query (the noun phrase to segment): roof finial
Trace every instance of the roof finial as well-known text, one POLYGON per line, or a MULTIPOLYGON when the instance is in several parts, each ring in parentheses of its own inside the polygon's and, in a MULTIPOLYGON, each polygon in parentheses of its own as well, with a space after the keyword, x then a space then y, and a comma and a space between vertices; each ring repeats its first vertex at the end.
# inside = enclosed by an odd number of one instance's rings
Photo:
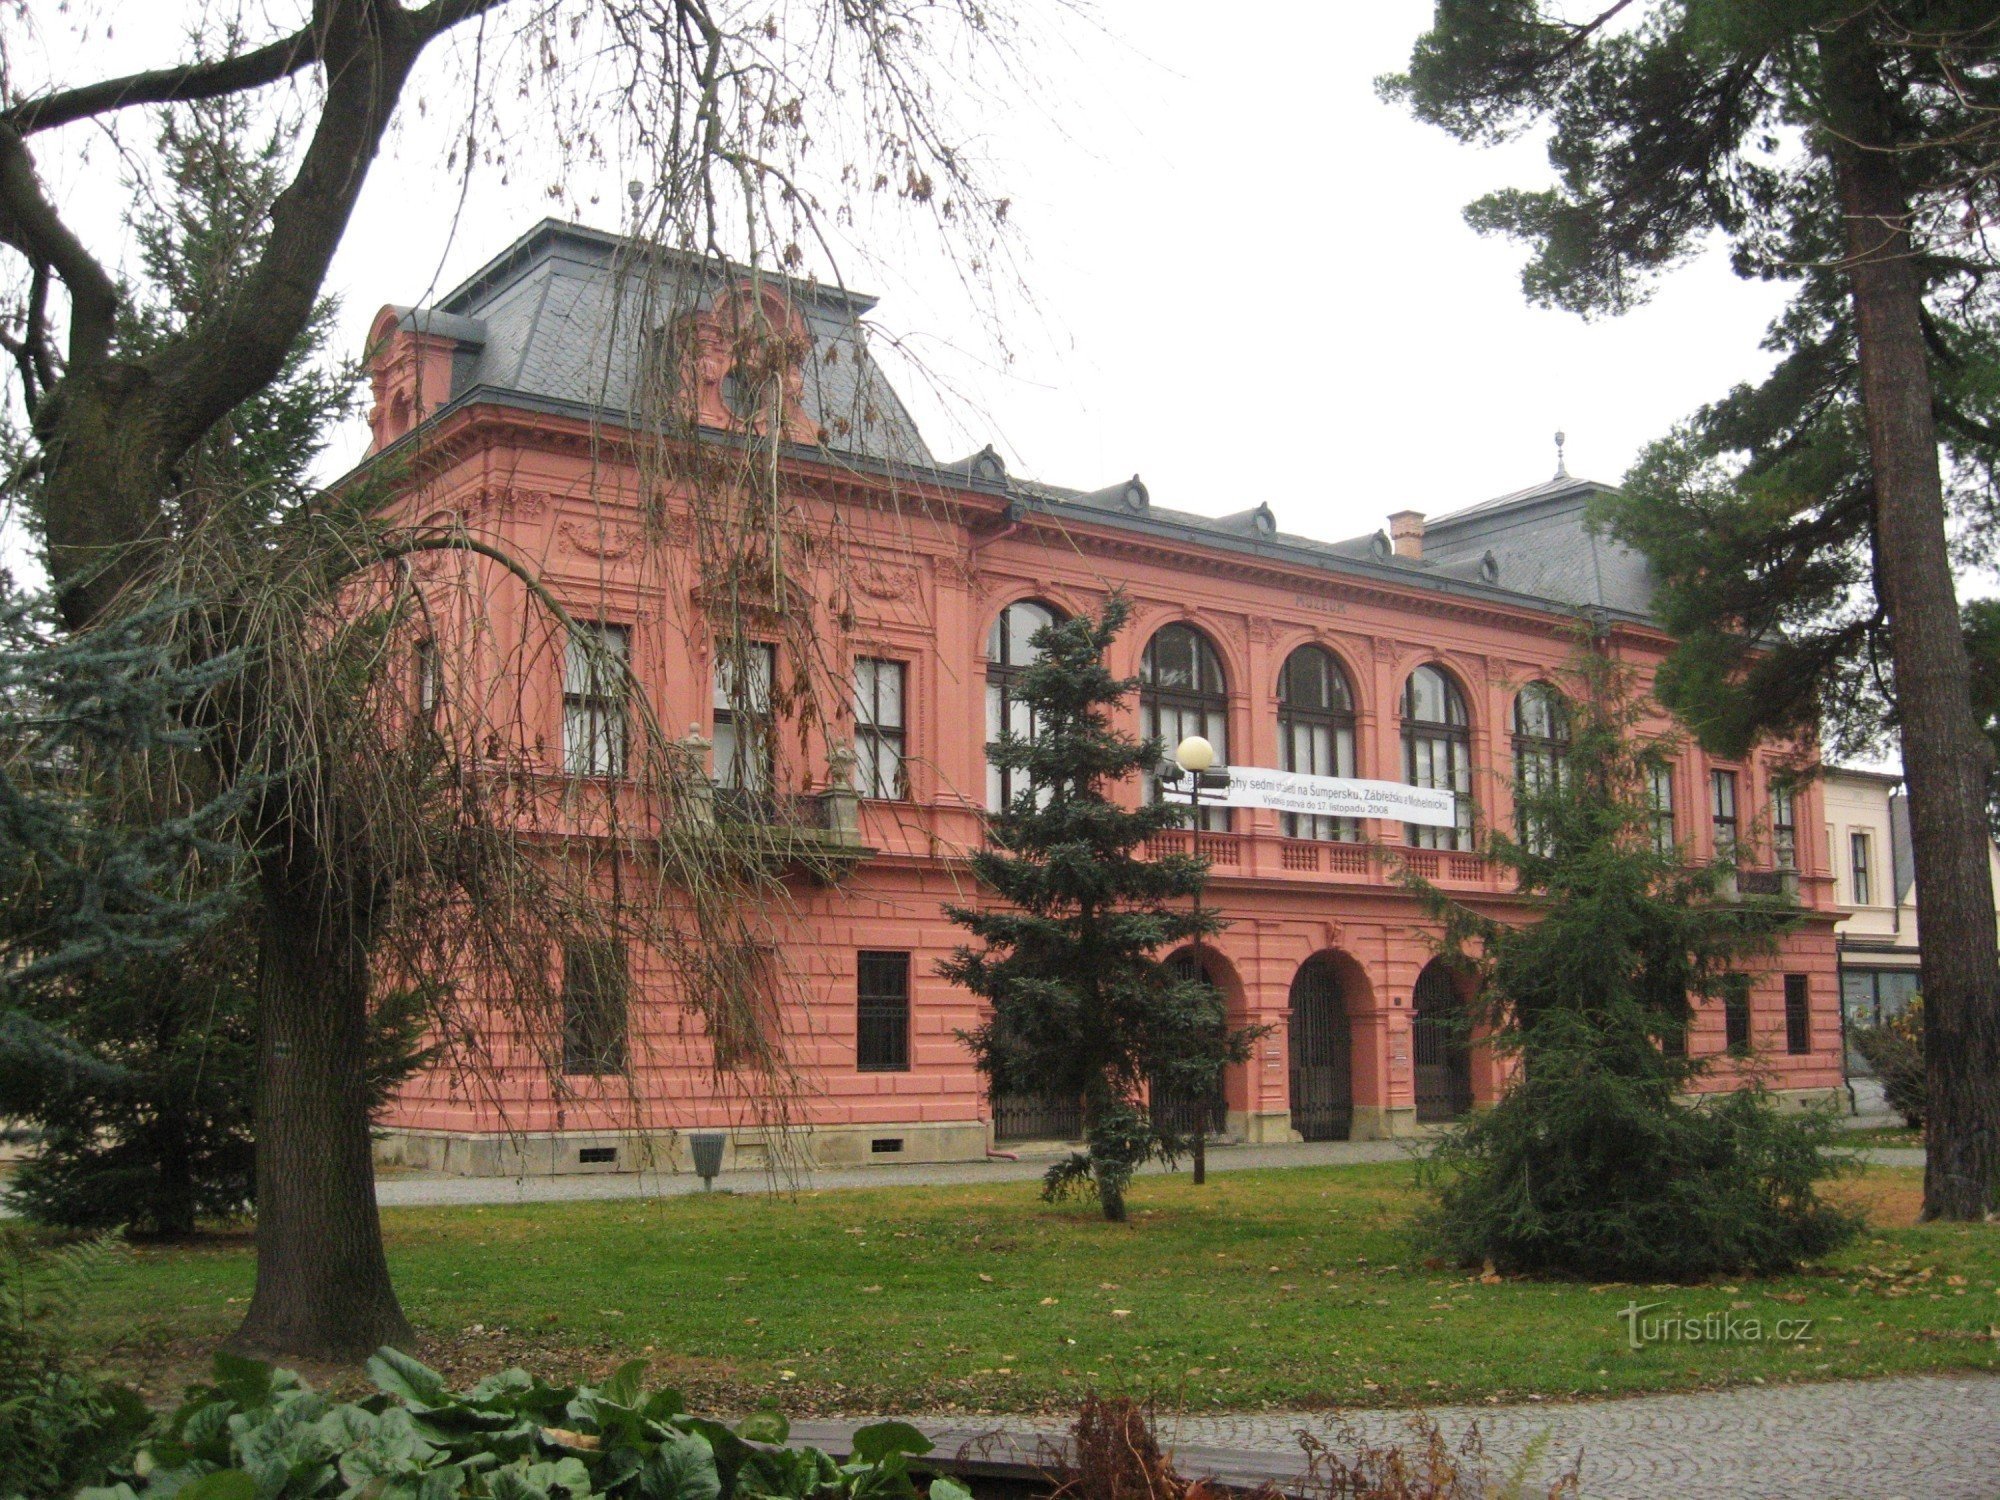
POLYGON ((1553 435, 1557 451, 1557 465, 1555 479, 1564 479, 1569 477, 1566 465, 1565 454, 1566 434, 1559 430, 1553 435))

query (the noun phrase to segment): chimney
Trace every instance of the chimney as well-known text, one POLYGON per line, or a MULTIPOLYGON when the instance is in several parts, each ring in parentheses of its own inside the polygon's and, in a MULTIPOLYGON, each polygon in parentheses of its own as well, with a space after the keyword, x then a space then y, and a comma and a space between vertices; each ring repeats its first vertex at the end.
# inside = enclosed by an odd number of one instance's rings
POLYGON ((1404 510, 1391 514, 1388 518, 1395 555, 1415 560, 1422 558, 1424 530, 1424 512, 1404 510))

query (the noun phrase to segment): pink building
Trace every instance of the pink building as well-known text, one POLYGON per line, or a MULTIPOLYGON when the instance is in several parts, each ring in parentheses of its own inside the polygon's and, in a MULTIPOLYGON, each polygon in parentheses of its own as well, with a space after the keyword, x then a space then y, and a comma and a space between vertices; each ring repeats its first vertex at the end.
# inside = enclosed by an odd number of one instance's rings
MULTIPOLYGON (((1394 846, 1436 884, 1500 915, 1513 906, 1507 879, 1476 852, 1477 829, 1509 822, 1516 765, 1553 750, 1534 686, 1562 668, 1580 612, 1592 616, 1644 679, 1670 643, 1648 619, 1645 565, 1584 528, 1592 482, 1557 478, 1450 515, 1398 511, 1384 533, 1328 543, 1286 533, 1267 502, 1217 518, 1157 508, 1139 478, 1078 491, 1012 477, 992 450, 947 463, 933 458, 861 338, 866 300, 821 287, 715 283, 682 323, 675 366, 717 453, 765 409, 746 397, 740 330, 754 321, 774 354, 779 493, 822 549, 788 627, 719 651, 692 553, 704 544, 693 502, 620 436, 661 331, 647 327, 615 236, 545 222, 431 309, 384 309, 374 337, 375 462, 410 456, 403 507, 413 519, 449 518, 529 563, 576 617, 629 657, 651 716, 710 742, 723 816, 783 805, 843 853, 844 880, 788 882, 797 915, 783 960, 802 988, 781 1018, 805 1093, 794 1137, 821 1164, 978 1158, 998 1142, 1059 1138, 1075 1127, 1061 1100, 989 1100, 954 1032, 976 1023, 977 1002, 933 973, 959 936, 939 907, 972 895, 962 857, 1005 788, 984 754, 1035 624, 1126 591, 1136 608, 1112 669, 1147 680, 1130 728, 1174 740, 1198 730, 1235 763, 1452 787, 1464 826, 1426 830, 1235 809, 1171 840, 1212 860, 1211 899, 1232 923, 1204 958, 1236 1017, 1273 1027, 1215 1107, 1227 1137, 1252 1142, 1407 1136, 1495 1095, 1497 1068, 1449 1041, 1458 991, 1423 943, 1428 918, 1391 877, 1378 845, 1394 846), (799 619, 847 701, 828 723, 794 731, 716 685, 732 671, 783 682, 800 673, 799 619)), ((527 1057, 496 1086, 468 1093, 440 1077, 417 1080, 388 1112, 384 1150, 394 1159, 465 1171, 630 1169, 650 1153, 679 1158, 678 1131, 728 1129, 736 1162, 753 1164, 773 1145, 755 1110, 715 1089, 706 1036, 691 1034, 685 1011, 637 974, 619 1025, 623 1072, 578 1057, 560 1090, 527 1057)), ((1697 1014, 1690 1047, 1719 1054, 1718 1085, 1753 1065, 1790 1098, 1829 1096, 1842 1082, 1833 903, 1818 786, 1784 793, 1778 747, 1726 764, 1690 747, 1656 789, 1660 828, 1704 859, 1724 840, 1741 851, 1746 889, 1795 882, 1810 915, 1744 996, 1697 1014)), ((593 701, 559 644, 507 638, 519 587, 496 568, 480 576, 496 682, 518 715, 528 772, 549 781, 617 777, 595 747, 607 716, 634 710, 593 701)))

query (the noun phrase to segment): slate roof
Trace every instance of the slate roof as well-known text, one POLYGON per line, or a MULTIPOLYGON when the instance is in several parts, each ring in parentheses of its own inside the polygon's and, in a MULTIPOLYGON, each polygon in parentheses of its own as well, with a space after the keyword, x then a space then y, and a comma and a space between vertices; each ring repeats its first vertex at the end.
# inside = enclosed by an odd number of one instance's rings
MULTIPOLYGON (((1140 476, 1087 491, 1012 476, 991 446, 960 459, 937 461, 867 347, 860 320, 875 299, 815 283, 775 277, 803 314, 814 338, 806 373, 806 402, 834 454, 915 479, 942 480, 1008 499, 1016 510, 1089 521, 1335 572, 1563 612, 1584 608, 1647 619, 1653 589, 1643 560, 1588 528, 1585 508, 1605 486, 1565 475, 1428 521, 1420 560, 1395 555, 1385 532, 1330 542, 1283 532, 1268 504, 1218 518, 1154 506, 1140 476)), ((545 220, 431 308, 410 310, 403 321, 460 339, 451 404, 484 399, 606 414, 630 414, 641 339, 671 313, 662 284, 697 282, 705 299, 725 284, 716 267, 692 257, 663 256, 664 275, 644 277, 629 270, 637 254, 663 255, 602 231, 545 220)))
MULTIPOLYGON (((661 256, 646 267, 629 238, 546 219, 435 305, 405 315, 411 327, 430 321, 469 345, 467 326, 478 329, 478 343, 455 365, 452 396, 457 401, 477 389, 629 415, 637 406, 636 387, 642 343, 661 326, 690 309, 683 297, 701 306, 734 278, 693 257, 661 256)), ((804 317, 814 343, 805 363, 805 403, 812 420, 829 432, 829 447, 859 457, 927 467, 934 461, 912 418, 867 349, 860 321, 874 299, 785 277, 779 282, 804 317)))

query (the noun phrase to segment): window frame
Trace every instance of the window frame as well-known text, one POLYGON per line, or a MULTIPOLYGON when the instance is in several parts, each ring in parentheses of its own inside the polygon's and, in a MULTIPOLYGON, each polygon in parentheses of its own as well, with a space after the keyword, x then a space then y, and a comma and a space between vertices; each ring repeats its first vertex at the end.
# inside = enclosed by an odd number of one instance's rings
POLYGON ((1553 851, 1546 830, 1529 827, 1529 817, 1520 800, 1521 789, 1534 781, 1533 790, 1560 789, 1570 740, 1567 698, 1553 684, 1538 678, 1515 694, 1510 712, 1514 759, 1517 836, 1530 852, 1545 856, 1553 851), (1535 694, 1548 712, 1548 733, 1530 727, 1523 708, 1535 694))
POLYGON ((1849 830, 1849 887, 1854 907, 1866 907, 1874 905, 1874 874, 1872 858, 1872 836, 1869 830, 1849 830))
POLYGON ((1664 856, 1674 856, 1680 848, 1676 802, 1676 768, 1672 761, 1656 761, 1649 766, 1647 794, 1652 840, 1655 852, 1664 856))
POLYGON ((1738 861, 1741 856, 1740 774, 1734 768, 1710 767, 1711 834, 1716 858, 1738 861), (1725 788, 1727 793, 1728 810, 1726 816, 1723 810, 1725 788))
MULTIPOLYGON (((1009 728, 1018 699, 1013 689, 1022 673, 1040 659, 1038 652, 1032 659, 1017 662, 1013 658, 1012 612, 1025 606, 1046 614, 1045 626, 1064 623, 1068 616, 1046 600, 1026 596, 1001 607, 988 631, 985 676, 987 735, 985 746, 987 773, 987 811, 1001 812, 1032 785, 1025 771, 995 765, 991 755, 998 742, 998 733, 1009 728)), ((1025 738, 1032 742, 1039 730, 1032 713, 1027 718, 1025 738)))
MULTIPOLYGON (((1350 778, 1355 776, 1358 732, 1356 702, 1351 683, 1337 655, 1314 641, 1294 647, 1280 666, 1277 694, 1277 721, 1281 769, 1298 774, 1325 775, 1350 778), (1318 657, 1326 672, 1328 707, 1300 706, 1293 695, 1294 664, 1307 657, 1318 657), (1331 771, 1297 765, 1299 737, 1304 736, 1318 760, 1318 732, 1323 732, 1331 771)), ((1285 837, 1336 842, 1357 842, 1360 838, 1359 819, 1286 813, 1280 817, 1281 831, 1285 837)))
MULTIPOLYGON (((1174 620, 1161 625, 1149 638, 1141 654, 1140 683, 1142 738, 1160 741, 1164 755, 1170 759, 1180 740, 1199 734, 1214 746, 1216 766, 1227 766, 1230 705, 1228 668, 1212 637, 1189 620, 1174 620), (1156 650, 1163 638, 1176 631, 1192 637, 1193 687, 1161 686, 1156 650), (1217 685, 1205 686, 1202 680, 1211 670, 1217 685), (1175 732, 1167 733, 1167 723, 1173 723, 1175 732)), ((1232 810, 1226 807, 1203 806, 1197 822, 1191 813, 1188 825, 1210 832, 1227 832, 1232 826, 1232 810)), ((1162 782, 1156 773, 1149 777, 1151 802, 1164 801, 1162 782)))
POLYGON ((911 1068, 911 1048, 912 954, 907 950, 856 950, 856 1071, 865 1073, 908 1072, 911 1068), (870 993, 871 969, 893 968, 898 974, 898 983, 870 993), (876 1041, 890 1040, 883 1054, 871 1060, 868 1053, 872 1024, 876 1041))
POLYGON ((416 721, 427 727, 434 727, 441 716, 443 703, 442 662, 436 637, 426 635, 415 640, 413 651, 413 671, 414 675, 412 703, 416 721))
POLYGON ((1472 765, 1472 734, 1469 701, 1461 681, 1444 665, 1435 662, 1419 664, 1406 676, 1399 699, 1399 718, 1403 744, 1404 778, 1407 785, 1454 792, 1457 820, 1451 829, 1405 824, 1405 841, 1410 847, 1462 851, 1473 849, 1475 809, 1471 789, 1472 765), (1445 719, 1416 719, 1415 690, 1418 677, 1423 672, 1434 673, 1445 686, 1445 719), (1422 744, 1434 764, 1438 751, 1443 748, 1450 785, 1442 785, 1435 779, 1419 780, 1418 751, 1422 744))
POLYGON ((1780 869, 1798 870, 1799 856, 1796 789, 1786 781, 1774 779, 1769 786, 1771 809, 1773 863, 1780 869))
POLYGON ((854 659, 853 698, 857 767, 862 773, 860 795, 871 800, 906 801, 910 795, 907 765, 909 663, 897 657, 859 656, 854 659), (894 670, 897 719, 893 725, 880 721, 882 697, 881 690, 884 667, 894 670), (887 790, 883 789, 882 758, 885 750, 893 756, 893 768, 887 790), (864 699, 863 680, 864 668, 869 669, 869 690, 864 699))
POLYGON ((747 701, 740 707, 734 682, 724 683, 725 671, 733 676, 739 655, 729 641, 717 640, 711 676, 713 733, 711 744, 712 779, 716 788, 747 798, 769 798, 774 792, 776 761, 771 698, 777 677, 776 643, 758 640, 743 640, 740 657, 744 662, 761 661, 764 673, 761 708, 747 701), (748 726, 756 756, 754 762, 744 755, 742 732, 748 726), (738 780, 747 765, 757 772, 755 781, 738 780), (722 752, 725 729, 732 749, 726 761, 722 752))
POLYGON ((600 620, 577 620, 577 628, 596 634, 600 653, 579 655, 576 633, 571 632, 564 644, 562 695, 564 771, 571 777, 615 780, 625 777, 629 760, 629 679, 633 633, 630 625, 600 620), (608 690, 602 676, 611 659, 620 665, 615 690, 608 690), (575 730, 580 721, 585 727, 580 737, 575 730))

